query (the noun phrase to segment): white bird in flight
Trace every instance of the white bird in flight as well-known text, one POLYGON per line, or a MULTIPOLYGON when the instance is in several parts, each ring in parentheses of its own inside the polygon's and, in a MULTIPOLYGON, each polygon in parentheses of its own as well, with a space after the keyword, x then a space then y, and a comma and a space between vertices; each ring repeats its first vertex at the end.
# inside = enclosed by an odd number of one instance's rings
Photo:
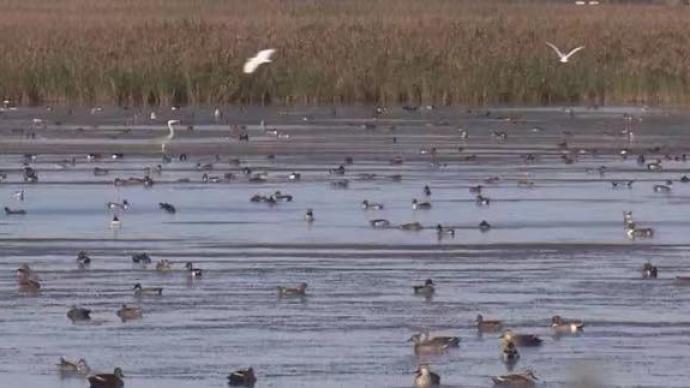
POLYGON ((276 49, 266 49, 258 52, 254 57, 250 58, 245 62, 243 70, 245 74, 250 74, 254 72, 260 65, 271 62, 271 57, 274 53, 276 49))
POLYGON ((585 46, 581 46, 576 48, 572 50, 567 54, 563 54, 555 45, 549 42, 545 43, 550 47, 556 52, 560 59, 561 64, 562 63, 568 63, 570 57, 577 52, 585 48, 585 46))

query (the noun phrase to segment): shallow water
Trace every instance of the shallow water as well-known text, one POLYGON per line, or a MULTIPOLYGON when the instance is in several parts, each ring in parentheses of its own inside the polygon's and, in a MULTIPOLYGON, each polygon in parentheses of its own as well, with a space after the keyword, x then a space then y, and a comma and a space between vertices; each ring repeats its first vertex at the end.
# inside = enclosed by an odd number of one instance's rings
POLYGON ((533 369, 546 386, 569 386, 589 375, 608 386, 685 387, 690 376, 687 366, 690 326, 688 289, 673 284, 674 276, 690 273, 686 260, 690 187, 677 181, 690 166, 684 162, 664 161, 664 172, 651 172, 616 154, 623 147, 636 151, 660 144, 675 155, 686 151, 685 116, 633 110, 578 110, 574 118, 559 110, 499 111, 493 115, 521 115, 518 121, 447 111, 413 114, 391 113, 375 119, 354 107, 334 118, 328 110, 308 112, 310 121, 301 120, 304 113, 248 112, 229 116, 249 125, 250 144, 228 140, 228 130, 204 110, 169 113, 195 124, 194 132, 182 133, 170 147, 176 152, 190 152, 189 161, 166 163, 153 188, 112 186, 113 177, 143 176, 143 168, 161 163, 152 137, 167 133, 162 123, 137 123, 133 131, 113 140, 129 112, 107 111, 99 116, 25 110, 3 113, 0 170, 9 173, 0 190, 3 205, 28 210, 25 216, 0 216, 0 328, 0 380, 2 387, 88 387, 82 379, 60 379, 54 365, 61 355, 85 359, 99 372, 123 367, 127 387, 223 387, 229 371, 253 365, 261 387, 410 387, 417 362, 430 361, 447 387, 490 387, 490 376, 507 372, 499 357, 498 333, 479 337, 471 323, 477 313, 504 320, 515 331, 539 334, 546 341, 540 349, 523 349, 516 370, 533 369), (461 346, 442 355, 418 359, 405 339, 421 328, 461 337, 461 346), (553 314, 586 320, 585 332, 577 337, 554 338, 547 327, 553 314), (42 276, 43 290, 35 295, 18 293, 13 270, 27 262, 42 276), (173 261, 179 272, 164 274, 132 264, 130 254, 143 251, 173 261), (630 241, 624 234, 622 211, 633 210, 636 222, 656 229, 655 239, 630 241), (39 132, 37 140, 26 140, 10 129, 23 128, 36 116, 64 121, 39 132), (566 138, 571 149, 598 147, 600 153, 583 155, 572 165, 561 164, 556 144, 566 138), (348 154, 355 160, 347 169, 348 189, 332 189, 327 169, 337 167, 348 154), (417 221, 427 228, 421 232, 370 229, 368 220, 385 217, 395 225, 417 221), (203 184, 196 162, 214 162, 213 176, 232 172, 239 178, 228 183, 203 184), (294 201, 271 206, 249 202, 250 195, 277 190, 294 195, 294 201), (127 199, 133 206, 121 214, 122 228, 111 231, 105 202, 127 199), (22 152, 41 152, 31 165, 39 170, 39 184, 21 183, 22 152), (73 326, 64 315, 73 303, 93 309, 93 323, 73 326), (309 283, 308 298, 279 300, 275 286, 309 283), (142 320, 121 323, 114 312, 123 303, 139 305, 145 310, 142 320), (240 158, 244 166, 269 173, 267 183, 249 183, 229 158, 240 158), (432 277, 438 288, 432 301, 413 296, 411 286, 432 277), (130 288, 136 283, 164 287, 163 297, 136 299, 130 288), (84 155, 93 150, 125 150, 125 159, 87 162, 84 155), (429 184, 433 209, 413 212, 410 203, 429 184), (660 280, 640 281, 638 269, 648 259, 660 267, 660 280), (256 123, 266 115, 269 125, 292 135, 285 142, 263 133, 256 123), (468 187, 482 183, 491 206, 477 206, 468 187), (191 282, 181 269, 188 260, 205 271, 203 279, 191 282), (78 250, 87 250, 94 261, 88 269, 80 270, 74 261, 78 250), (439 239, 433 228, 437 223, 456 227, 456 237, 439 239), (385 203, 385 211, 363 211, 359 205, 363 199, 385 203), (638 135, 632 142, 614 133, 631 124, 638 135), (654 193, 652 186, 674 179, 670 194, 654 193), (161 200, 176 205, 178 212, 172 216, 157 209, 161 200), (439 166, 418 150, 437 146, 439 166), (612 189, 610 181, 636 179, 632 188, 612 189), (509 138, 500 144, 490 136, 491 130, 507 130, 509 138), (310 226, 302 219, 306 208, 314 208, 316 221, 310 226), (532 164, 521 163, 520 154, 533 152, 540 158, 532 164), (96 178, 91 171, 96 166, 111 169, 111 175, 96 178), (620 116, 625 111, 645 120, 630 124, 620 116), (476 226, 484 218, 494 227, 482 234, 476 226), (459 140, 457 126, 471 129, 469 139, 459 140), (517 180, 528 177, 535 184, 532 188, 517 187, 517 180), (291 171, 302 172, 301 182, 286 180, 291 171), (98 122, 86 135, 72 129, 98 122), (393 167, 387 161, 401 155, 406 163, 393 167), (23 203, 11 197, 19 189, 26 190, 23 203), (482 182, 491 175, 502 178, 495 185, 482 182), (374 131, 361 128, 363 122, 376 122, 374 131), (594 170, 603 164, 609 169, 603 176, 594 170), (59 164, 74 155, 77 165, 59 164), (403 176, 399 183, 387 178, 395 173, 403 176), (363 180, 359 174, 376 174, 373 180, 363 180), (477 154, 477 161, 463 161, 468 154, 477 154))

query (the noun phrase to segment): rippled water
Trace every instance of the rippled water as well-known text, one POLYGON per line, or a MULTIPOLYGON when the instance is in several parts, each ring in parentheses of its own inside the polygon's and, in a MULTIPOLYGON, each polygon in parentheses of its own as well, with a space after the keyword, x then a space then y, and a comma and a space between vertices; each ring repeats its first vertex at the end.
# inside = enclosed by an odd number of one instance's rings
POLYGON ((6 113, 1 122, 4 154, 0 159, 0 169, 9 175, 0 185, 0 200, 5 206, 27 209, 27 216, 0 216, 0 328, 0 382, 2 387, 85 387, 85 379, 60 379, 53 364, 62 356, 84 357, 95 370, 110 372, 117 365, 125 370, 127 387, 223 387, 229 371, 253 365, 261 387, 410 387, 418 361, 431 362, 447 387, 490 387, 490 376, 507 372, 499 357, 498 333, 479 337, 471 322, 477 314, 504 320, 513 330, 541 335, 546 343, 539 349, 524 349, 516 370, 532 368, 546 386, 569 386, 588 375, 609 386, 685 387, 690 376, 687 366, 690 328, 688 289, 672 284, 675 276, 689 273, 686 261, 690 186, 677 181, 689 169, 685 162, 664 161, 664 172, 652 172, 616 155, 622 146, 636 151, 660 144, 667 153, 680 154, 688 140, 682 130, 684 117, 647 113, 644 121, 628 124, 619 111, 579 112, 574 118, 555 110, 533 110, 512 121, 453 112, 386 116, 373 120, 357 110, 335 118, 327 111, 318 111, 305 123, 299 114, 274 116, 268 124, 292 136, 283 142, 260 131, 256 112, 236 117, 247 122, 252 140, 247 145, 228 140, 225 126, 202 121, 208 112, 196 112, 195 131, 182 133, 172 146, 174 152, 190 152, 189 161, 166 163, 153 188, 112 186, 113 177, 143 176, 143 167, 162 163, 146 146, 166 131, 159 123, 141 123, 129 134, 113 138, 123 112, 109 112, 102 117, 82 116, 39 132, 37 140, 26 140, 10 129, 23 128, 36 111, 6 113), (461 346, 442 355, 418 359, 405 339, 421 328, 461 337, 461 346), (582 336, 554 338, 547 327, 553 314, 584 320, 588 324, 582 336), (36 295, 18 293, 13 270, 27 262, 42 278, 43 290, 36 295), (654 240, 627 240, 622 223, 622 210, 633 210, 638 223, 657 229, 654 240), (170 259, 179 271, 167 275, 132 264, 130 254, 145 251, 155 259, 170 259), (336 167, 350 154, 355 159, 344 177, 351 180, 348 190, 332 189, 327 169, 336 167), (227 184, 203 184, 195 164, 214 162, 213 176, 232 171, 239 178, 227 184), (21 152, 41 152, 32 165, 39 170, 39 184, 21 183, 21 152), (583 155, 572 165, 562 164, 557 143, 566 138, 571 149, 598 147, 600 153, 583 155), (272 207, 248 202, 252 194, 277 191, 291 193, 295 200, 272 207), (417 221, 428 228, 419 232, 371 229, 368 220, 385 217, 395 225, 417 221), (133 206, 121 214, 122 229, 111 231, 105 202, 127 199, 133 206), (245 166, 268 173, 267 183, 250 183, 226 160, 239 157, 245 166), (308 298, 279 300, 275 286, 309 283, 308 298), (73 303, 93 309, 91 324, 73 325, 64 315, 73 303), (142 306, 144 318, 122 324, 114 313, 122 303, 142 306), (125 159, 85 162, 85 153, 94 150, 125 150, 125 159), (431 301, 413 295, 411 286, 432 277, 438 290, 431 301), (430 211, 413 211, 409 205, 427 183, 432 190, 430 211), (165 288, 163 297, 136 299, 131 288, 134 283, 165 288), (660 267, 660 280, 640 281, 639 268, 648 259, 660 267), (483 184, 491 206, 477 207, 468 187, 483 184), (191 282, 181 268, 189 260, 205 271, 203 279, 191 282), (438 239, 433 228, 437 223, 457 227, 455 238, 438 239), (87 250, 94 261, 88 270, 80 270, 74 261, 79 250, 87 250), (359 205, 363 199, 385 203, 385 211, 363 211, 359 205), (651 188, 667 179, 675 180, 671 194, 654 193, 651 188), (610 180, 636 179, 632 189, 611 189, 610 180), (614 133, 632 124, 638 136, 632 142, 614 133), (501 144, 490 136, 491 130, 507 130, 509 139, 501 144), (438 147, 437 166, 418 149, 438 147), (156 207, 162 201, 173 203, 179 211, 173 216, 156 207), (531 151, 539 156, 539 161, 525 165, 518 156, 531 151), (313 208, 317 220, 310 226, 302 219, 306 208, 313 208), (110 168, 110 176, 93 177, 94 166, 110 168), (476 226, 485 218, 494 228, 482 234, 476 226), (469 140, 459 139, 457 125, 470 129, 469 140), (300 183, 286 180, 292 170, 303 173, 300 183), (391 166, 387 161, 397 155, 406 159, 402 166, 391 166), (77 133, 77 126, 103 121, 99 126, 77 133), (534 181, 532 189, 516 186, 523 177, 534 181), (78 158, 76 166, 58 165, 74 154, 78 158), (11 197, 20 188, 27 194, 23 203, 11 197), (362 122, 376 122, 376 129, 361 129, 362 122), (495 184, 482 183, 489 176, 502 178, 495 184), (604 176, 589 170, 607 165, 604 176), (359 174, 377 174, 373 180, 362 180, 359 174), (400 183, 386 178, 401 173, 400 183), (475 153, 478 161, 462 160, 475 153))

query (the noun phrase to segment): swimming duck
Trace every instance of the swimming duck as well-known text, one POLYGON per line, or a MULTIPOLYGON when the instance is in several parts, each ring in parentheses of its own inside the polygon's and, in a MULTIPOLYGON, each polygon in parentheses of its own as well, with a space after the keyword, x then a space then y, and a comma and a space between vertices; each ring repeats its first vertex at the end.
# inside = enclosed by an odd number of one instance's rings
POLYGON ((91 262, 90 258, 85 251, 80 251, 78 254, 76 261, 80 267, 88 266, 91 262))
POLYGON ((427 202, 420 202, 416 199, 413 199, 412 202, 412 209, 415 210, 426 210, 431 209, 432 206, 431 203, 427 202))
POLYGON ((683 183, 687 183, 690 182, 690 178, 686 175, 684 175, 678 180, 683 183))
POLYGON ((375 219, 369 221, 370 226, 374 227, 375 228, 387 228, 391 225, 390 221, 389 221, 385 219, 375 219))
POLYGON ((484 179, 484 182, 488 184, 495 184, 499 182, 500 180, 500 178, 496 176, 492 176, 494 177, 491 177, 484 179))
POLYGON ((584 323, 580 321, 564 321, 558 314, 552 317, 551 329, 557 334, 577 334, 581 333, 584 327, 584 323))
POLYGON ((124 303, 121 308, 115 314, 124 322, 130 320, 138 319, 142 317, 142 312, 141 308, 133 307, 129 307, 124 303))
POLYGON ((194 268, 192 263, 191 262, 187 262, 185 266, 189 273, 189 276, 193 278, 198 278, 202 277, 202 270, 199 268, 194 268))
POLYGON ((341 165, 337 168, 333 169, 329 169, 329 174, 332 175, 344 175, 346 171, 344 165, 341 165))
POLYGON ((384 206, 383 204, 377 203, 372 203, 365 199, 366 200, 363 200, 361 205, 362 209, 367 210, 383 210, 384 206))
POLYGON ((330 182, 330 186, 335 189, 347 189, 349 186, 349 181, 346 179, 342 179, 344 180, 338 180, 330 182))
POLYGON ((176 213, 176 209, 172 204, 164 202, 160 202, 162 203, 159 203, 159 208, 170 214, 174 214, 176 213))
POLYGON ((412 223, 408 223, 400 225, 400 229, 402 230, 409 231, 419 231, 423 229, 423 226, 418 222, 414 222, 412 223))
POLYGON ((60 362, 56 366, 58 367, 58 371, 63 374, 76 374, 84 376, 88 375, 90 372, 90 368, 86 362, 83 358, 76 361, 69 360, 64 358, 65 357, 60 357, 60 362))
POLYGON ((520 359, 520 355, 516 346, 512 341, 504 341, 501 345, 501 357, 504 363, 509 366, 509 369, 512 369, 512 367, 520 359))
POLYGON ((73 305, 66 315, 73 323, 80 321, 87 321, 91 319, 90 316, 91 310, 83 308, 80 308, 75 305, 73 305))
POLYGON ((40 291, 41 287, 40 281, 28 278, 23 278, 18 280, 18 284, 20 291, 29 292, 36 292, 40 291))
POLYGON ((285 194, 280 191, 275 191, 275 192, 272 197, 276 199, 278 201, 290 202, 293 200, 293 196, 288 194, 285 194))
POLYGON ((423 364, 418 367, 415 375, 415 379, 414 383, 416 388, 429 388, 439 386, 441 379, 439 375, 431 370, 428 364, 423 364))
POLYGON ((658 275, 657 267, 651 264, 651 262, 647 262, 643 265, 642 270, 642 278, 645 279, 656 279, 658 275))
POLYGON ((482 220, 478 226, 481 232, 485 232, 491 229, 491 225, 485 220, 482 220))
POLYGON ((151 257, 146 253, 136 253, 131 256, 133 263, 150 264, 152 261, 151 257))
POLYGON ((19 201, 23 201, 25 197, 25 192, 24 190, 20 190, 14 193, 13 192, 13 197, 19 200, 19 201))
POLYGON ((429 186, 427 185, 425 185, 423 189, 423 192, 425 196, 431 196, 431 191, 429 186))
POLYGON ((100 374, 94 375, 88 378, 89 383, 91 384, 90 388, 124 388, 124 383, 122 379, 125 377, 120 367, 115 368, 113 374, 100 374))
POLYGON ((112 210, 116 210, 117 209, 122 210, 126 210, 128 209, 130 205, 128 201, 126 199, 121 202, 123 203, 116 202, 112 202, 112 201, 107 203, 107 207, 112 210))
POLYGON ((662 170, 662 166, 660 161, 656 161, 658 162, 652 162, 647 164, 647 169, 650 171, 658 171, 662 170))
POLYGON ((228 384, 232 386, 240 386, 253 387, 256 381, 256 377, 252 367, 250 368, 233 372, 228 376, 228 384))
POLYGON ((629 225, 628 226, 627 235, 629 239, 634 239, 638 237, 643 238, 652 238, 654 235, 654 229, 650 228, 637 228, 634 223, 629 225))
POLYGON ((485 197, 480 194, 478 194, 475 201, 477 205, 482 206, 488 206, 490 203, 490 199, 487 197, 485 197))
POLYGON ((297 181, 301 180, 301 174, 294 172, 292 172, 288 177, 289 180, 293 181, 297 181))
POLYGON ((427 279, 424 284, 425 285, 419 285, 413 286, 414 294, 416 295, 420 295, 429 296, 434 294, 435 290, 434 285, 432 279, 427 279))
POLYGON ((156 295, 161 296, 163 291, 163 288, 159 287, 145 287, 147 288, 142 287, 140 283, 136 283, 133 288, 135 296, 156 295))
POLYGON ((519 346, 530 347, 540 346, 543 341, 538 337, 534 335, 528 334, 515 334, 510 330, 506 330, 500 338, 501 340, 506 341, 512 341, 515 345, 519 346))
POLYGON ((671 187, 667 185, 654 185, 653 188, 654 192, 662 192, 667 193, 671 191, 671 187))
POLYGON ((295 287, 291 287, 279 286, 278 291, 280 297, 298 296, 302 296, 306 295, 306 290, 309 284, 305 283, 302 283, 295 287))
POLYGON ((119 218, 118 218, 116 214, 111 221, 110 226, 112 229, 116 229, 120 227, 121 226, 121 222, 119 218))
POLYGON ((480 194, 482 191, 483 187, 482 185, 478 185, 476 186, 472 186, 469 188, 469 192, 472 193, 480 194))
POLYGON ((416 334, 411 337, 410 341, 417 343, 433 344, 442 345, 449 347, 458 347, 460 342, 460 338, 455 336, 436 336, 432 337, 429 331, 425 329, 422 333, 416 334))
POLYGON ((156 271, 161 272, 168 272, 172 270, 172 268, 170 262, 166 259, 165 259, 158 261, 156 264, 156 271))
POLYGON ((437 224, 436 229, 437 233, 439 237, 446 236, 454 237, 455 235, 455 229, 451 227, 445 227, 440 224, 437 224))
POLYGON ((527 370, 523 372, 518 374, 513 374, 500 376, 496 376, 491 378, 495 386, 510 387, 533 387, 538 379, 531 370, 527 370))
POLYGON ((485 320, 481 314, 478 314, 474 322, 474 324, 480 332, 485 333, 489 333, 496 332, 501 330, 503 325, 501 321, 497 320, 485 320))
POLYGON ((26 211, 23 209, 11 209, 8 207, 4 207, 5 214, 9 216, 10 215, 26 215, 26 211))
POLYGON ((311 209, 307 209, 306 214, 305 212, 304 218, 306 222, 311 223, 314 221, 314 217, 313 210, 311 209))

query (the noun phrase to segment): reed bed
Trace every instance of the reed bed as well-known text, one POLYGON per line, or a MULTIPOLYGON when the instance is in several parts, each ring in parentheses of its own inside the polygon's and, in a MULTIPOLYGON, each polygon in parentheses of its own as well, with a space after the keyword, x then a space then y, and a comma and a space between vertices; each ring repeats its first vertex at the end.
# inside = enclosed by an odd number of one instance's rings
POLYGON ((690 7, 641 5, 578 6, 562 3, 515 3, 492 1, 430 0, 88 0, 0 0, 0 95, 23 104, 80 104, 157 105, 212 104, 377 103, 381 104, 422 103, 475 105, 490 104, 616 103, 687 104, 690 99, 690 7), (277 48, 274 63, 249 76, 240 73, 245 58, 266 47, 277 48), (548 40, 566 49, 579 45, 588 46, 567 64, 559 63, 554 53, 543 43, 548 40))

